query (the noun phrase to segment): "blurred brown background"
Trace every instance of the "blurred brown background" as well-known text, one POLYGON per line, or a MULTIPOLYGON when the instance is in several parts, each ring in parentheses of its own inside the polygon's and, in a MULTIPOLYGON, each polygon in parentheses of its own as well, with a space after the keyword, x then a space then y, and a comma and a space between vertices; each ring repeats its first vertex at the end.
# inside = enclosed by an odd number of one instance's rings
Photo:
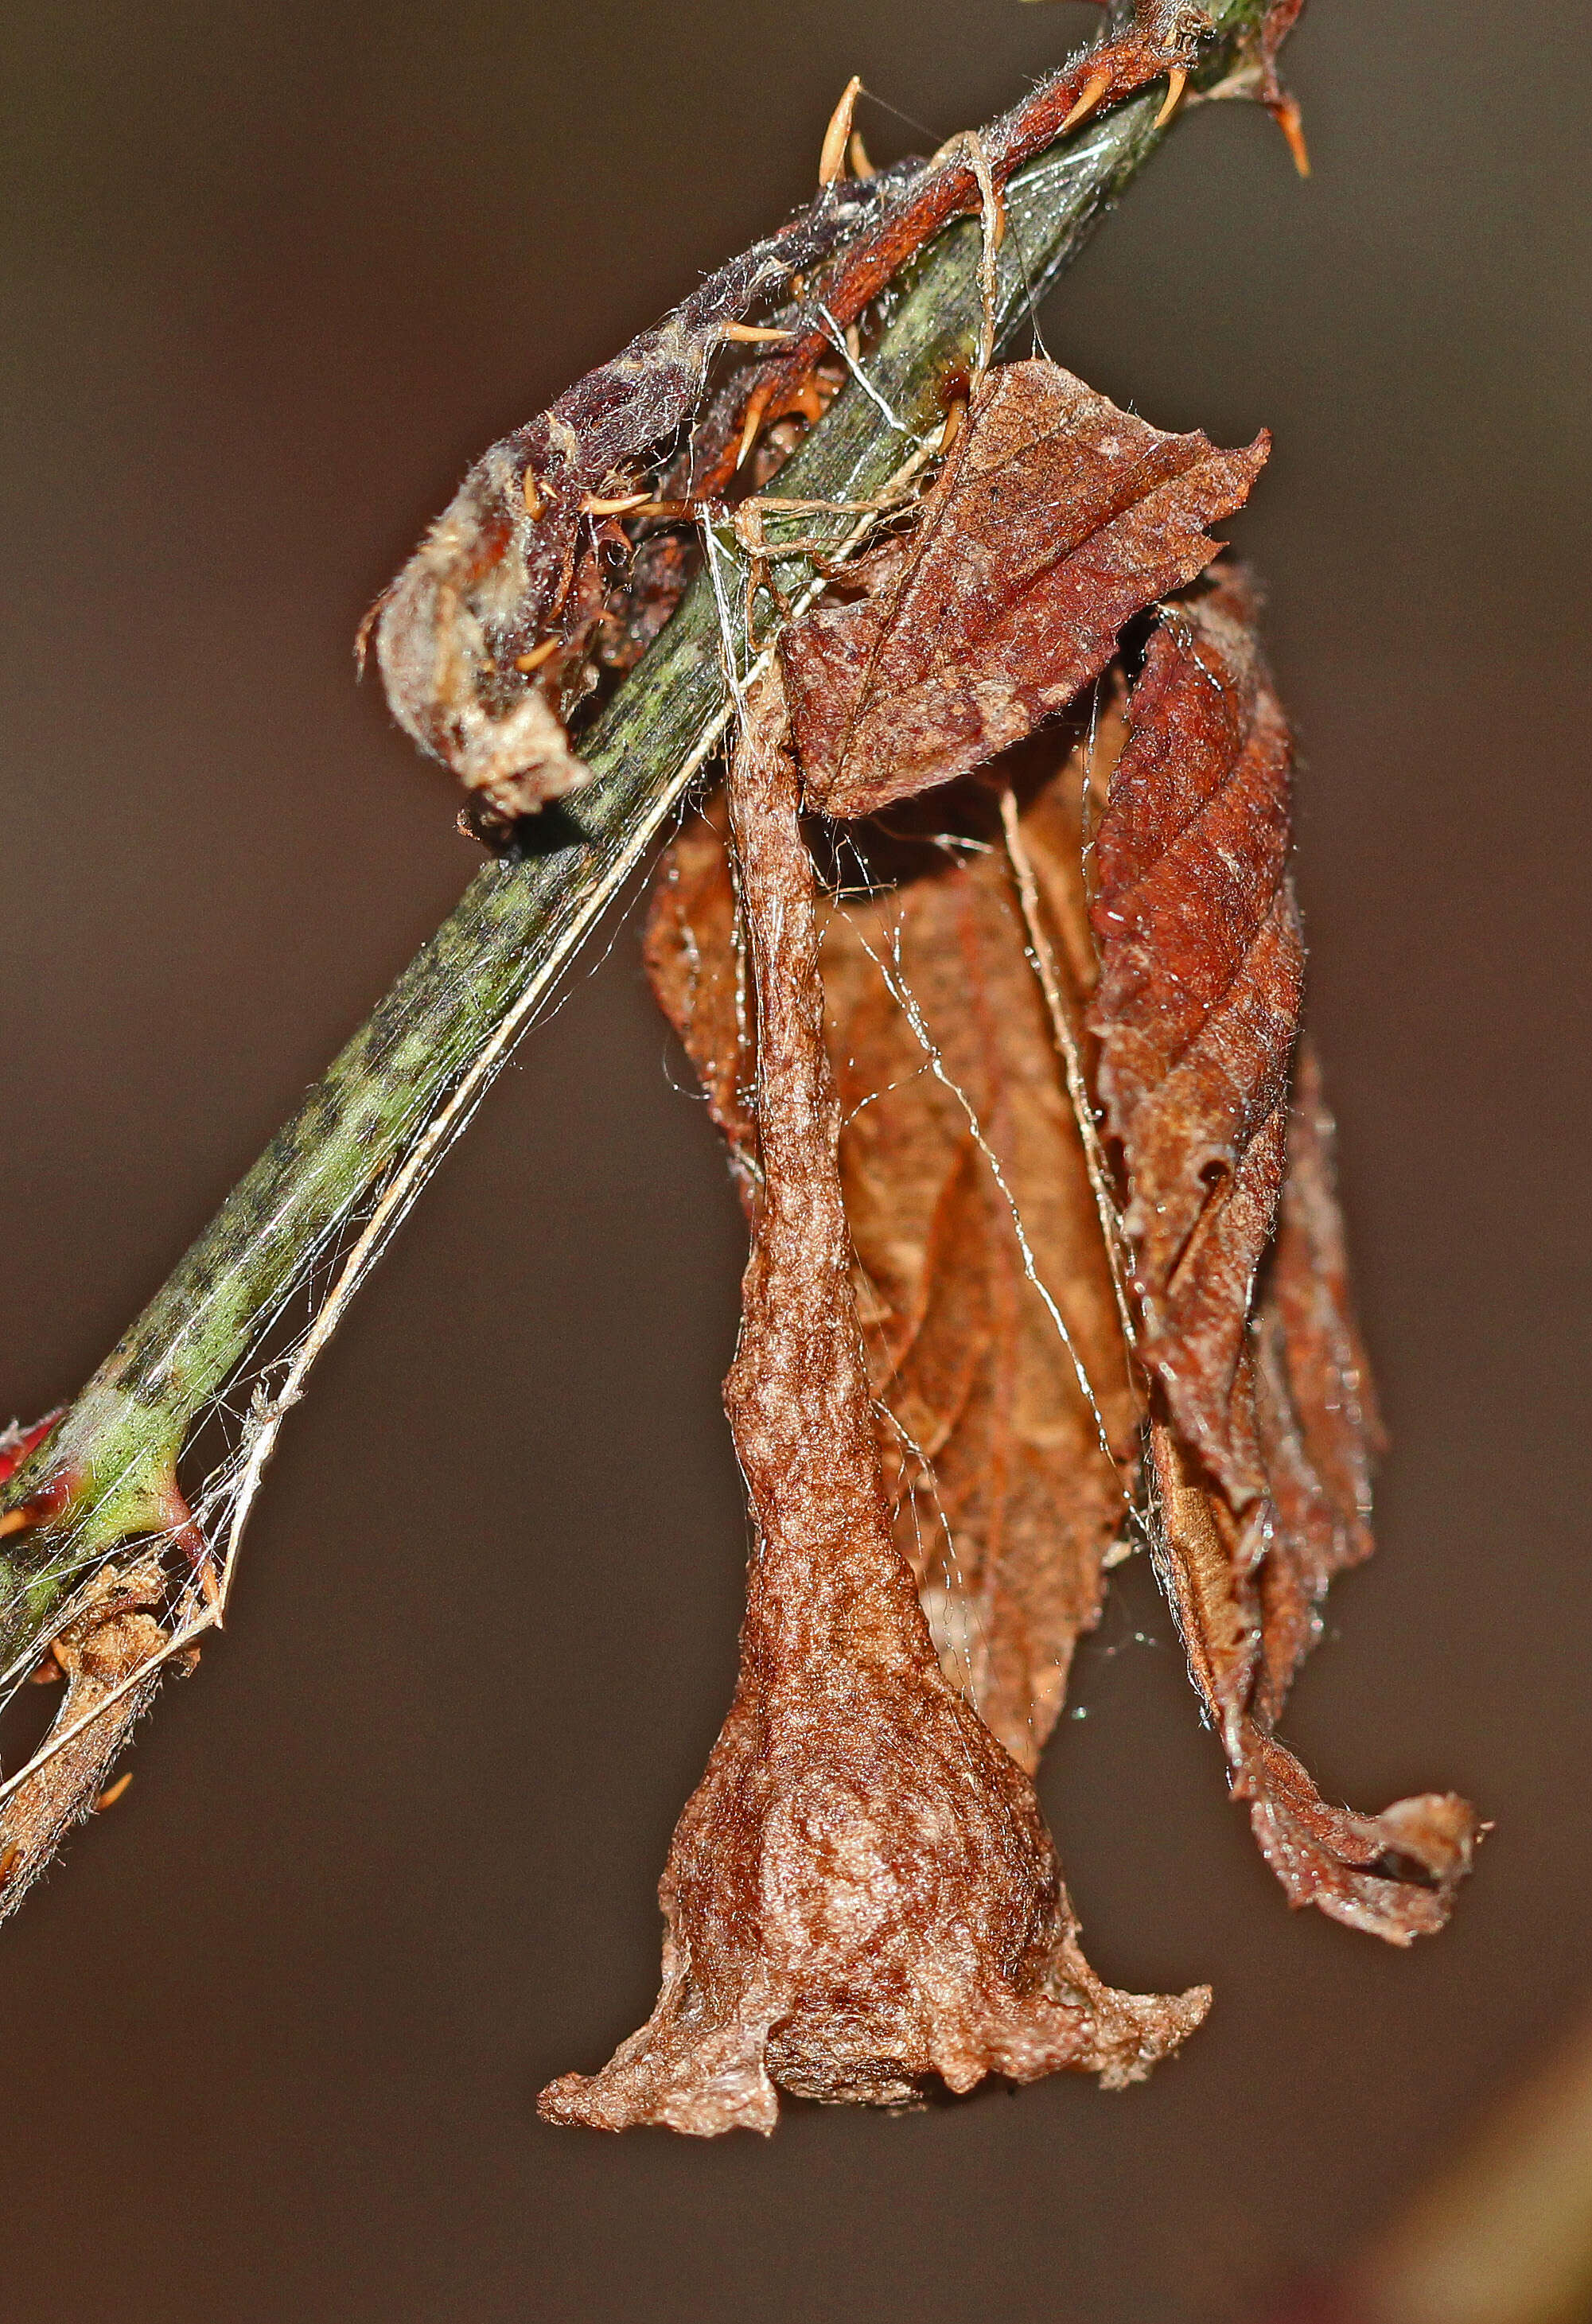
MULTIPOLYGON (((232 1628, 144 1730, 133 1784, 0 1935, 0 2312, 31 2319, 1197 2319, 1246 2312, 1292 2275, 1333 2270, 1592 1991, 1586 1385, 1587 326, 1584 12, 1565 0, 1316 0, 1289 54, 1317 166, 1304 185, 1263 115, 1235 106, 1194 115, 1046 311, 1053 352, 1156 422, 1278 444, 1238 537, 1269 580, 1271 644, 1304 742, 1301 874, 1367 1326, 1397 1443, 1382 1484, 1380 1560, 1341 1587, 1288 1724, 1330 1793, 1367 1806, 1433 1782, 1468 1789, 1498 1824, 1450 1932, 1405 1957, 1285 1907, 1253 1852, 1144 1572, 1129 1567, 1081 1672, 1043 1786, 1098 1968, 1121 1985, 1217 1984, 1217 2011, 1182 2059, 1127 2097, 1070 2080, 892 2119, 791 2107, 774 2142, 603 2141, 538 2125, 532 2094, 553 2071, 598 2063, 650 2006, 658 1960, 653 1884, 729 1694, 745 1536, 716 1387, 731 1347, 741 1231, 717 1150, 640 982, 634 921, 507 1074, 361 1302, 288 1433, 252 1536, 232 1628)), ((353 682, 354 625, 471 456, 807 193, 826 111, 851 71, 925 128, 862 109, 876 159, 934 141, 1008 102, 1095 20, 1007 0, 584 0, 580 8, 41 1, 5 30, 5 973, 7 1097, 0 1150, 0 1418, 70 1393, 474 869, 449 795, 353 682)))

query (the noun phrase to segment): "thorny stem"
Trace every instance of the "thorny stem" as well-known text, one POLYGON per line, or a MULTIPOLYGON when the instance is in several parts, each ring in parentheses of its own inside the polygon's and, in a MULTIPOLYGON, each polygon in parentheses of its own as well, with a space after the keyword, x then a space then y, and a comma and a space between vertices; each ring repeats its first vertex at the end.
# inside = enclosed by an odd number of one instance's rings
MULTIPOLYGON (((0 1517, 27 1507, 42 1521, 6 1534, 0 1554, 0 1674, 12 1672, 50 1640, 72 1583, 122 1542, 144 1534, 175 1536, 186 1511, 176 1489, 176 1464, 192 1425, 242 1366, 354 1213, 387 1201, 395 1221, 420 1181, 414 1159, 460 1122, 637 868, 726 730, 732 707, 723 656, 727 634, 743 634, 744 567, 726 529, 679 611, 581 742, 597 780, 570 801, 543 811, 521 861, 492 861, 232 1194, 39 1451, 0 1489, 0 1517), (728 588, 719 567, 735 556, 728 588)), ((940 429, 949 388, 972 368, 984 318, 979 281, 983 237, 976 217, 948 227, 893 286, 884 327, 864 364, 780 472, 780 494, 832 503, 877 496, 940 429)), ((1008 231, 999 253, 996 341, 1008 341, 1166 134, 1155 120, 1164 91, 1155 87, 1065 136, 1017 175, 1006 191, 1008 231)), ((1266 0, 1213 0, 1214 33, 1195 84, 1210 88, 1241 61, 1266 0)), ((770 521, 799 525, 801 539, 844 539, 847 521, 809 513, 770 521)), ((788 553, 777 569, 787 597, 811 570, 788 553)))

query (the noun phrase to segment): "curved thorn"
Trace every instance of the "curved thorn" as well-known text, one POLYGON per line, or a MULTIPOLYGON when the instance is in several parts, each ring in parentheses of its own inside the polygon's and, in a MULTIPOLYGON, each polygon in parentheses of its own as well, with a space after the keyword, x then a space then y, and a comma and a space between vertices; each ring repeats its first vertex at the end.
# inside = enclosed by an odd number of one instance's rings
POLYGON ((1167 94, 1155 117, 1155 126, 1158 129, 1167 123, 1177 109, 1188 79, 1187 69, 1180 66, 1172 68, 1169 72, 1167 94))
POLYGON ((820 156, 818 180, 821 189, 837 180, 844 173, 847 144, 851 133, 851 123, 856 99, 861 89, 860 77, 853 75, 843 91, 826 128, 820 156))
POLYGON ((1079 124, 1093 112, 1110 87, 1110 74, 1097 70, 1088 79, 1073 106, 1061 124, 1061 134, 1064 134, 1079 124))

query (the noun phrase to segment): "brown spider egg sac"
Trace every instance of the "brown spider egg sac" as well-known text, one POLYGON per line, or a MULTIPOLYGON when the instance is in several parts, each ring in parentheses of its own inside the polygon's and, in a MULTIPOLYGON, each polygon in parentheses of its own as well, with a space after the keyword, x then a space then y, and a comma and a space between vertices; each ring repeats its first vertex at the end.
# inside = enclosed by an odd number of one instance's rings
POLYGON ((778 2089, 823 2100, 894 2106, 913 2102, 934 2076, 961 2093, 991 2071, 1024 2082, 1066 2066, 1098 2072, 1109 2086, 1137 2080, 1203 2018, 1210 1996, 1201 1987, 1174 1998, 1112 1992, 1090 1970, 1031 1783, 943 1674, 911 1575, 892 1538, 857 1318, 837 1161, 838 1112, 824 1043, 813 869, 797 818, 797 782, 778 676, 753 687, 729 788, 757 991, 759 1187, 739 1348, 726 1383, 726 1403, 756 1526, 736 1693, 702 1783, 678 1822, 659 1893, 666 1921, 662 1989, 652 2016, 597 2075, 560 2078, 539 2101, 549 2120, 615 2130, 649 2122, 702 2135, 775 2125, 778 2089))

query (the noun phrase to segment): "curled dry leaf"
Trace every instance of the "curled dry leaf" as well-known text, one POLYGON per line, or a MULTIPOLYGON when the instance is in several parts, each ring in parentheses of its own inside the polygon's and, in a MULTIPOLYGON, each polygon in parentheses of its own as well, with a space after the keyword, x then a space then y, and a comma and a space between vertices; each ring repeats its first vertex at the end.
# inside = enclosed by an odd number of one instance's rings
MULTIPOLYGON (((562 2120, 769 2126, 776 2084, 817 2096, 898 2101, 934 2071, 960 2089, 992 2068, 1022 2078, 1065 2062, 1135 2071, 1196 2018, 1201 2000, 1127 2003, 1087 1983, 1049 1843, 1010 1752, 1031 1762, 1056 1707, 1070 1645, 1098 1607, 1100 1554, 1133 1467, 1139 1368, 1150 1400, 1148 1520, 1158 1568, 1261 1845, 1291 1896, 1398 1942, 1440 1925, 1474 1850, 1474 1812, 1453 1795, 1421 1795, 1367 1818, 1328 1806, 1272 1729, 1333 1572, 1366 1553, 1376 1414, 1348 1299, 1327 1117, 1311 1062, 1290 1106, 1303 956, 1288 872, 1290 740, 1256 644, 1249 590, 1233 569, 1162 610, 1126 706, 1091 736, 1109 787, 1092 851, 1082 844, 1101 769, 1077 749, 1055 772, 955 785, 836 841, 865 879, 816 911, 778 678, 762 680, 730 780, 730 835, 708 816, 670 850, 647 940, 653 982, 697 1065, 755 1221, 741 1347, 726 1395, 758 1527, 738 1695, 701 1789, 680 1823, 662 1894, 670 1929, 658 2010, 600 2077, 556 2084, 544 2103, 562 2120), (1095 1097, 1119 1152, 1127 1204, 1119 1213, 1094 1119, 1095 1097), (952 1918, 978 1932, 977 1953, 948 1944, 952 1918)), ((781 657, 804 700, 807 798, 899 801, 1034 722, 1015 653, 987 683, 983 641, 916 652, 903 577, 952 555, 980 469, 948 473, 914 536, 878 558, 860 604, 797 623, 781 657)), ((1099 623, 1080 667, 1097 669, 1155 567, 1110 552, 1109 517, 1073 634, 1099 623)), ((1019 522, 988 529, 980 604, 1032 637, 1033 545, 1019 522)), ((995 380, 969 431, 975 447, 989 411, 1055 409, 1057 382, 1028 364, 1012 389, 995 380)), ((1059 392, 1090 445, 1103 426, 1099 401, 1063 377, 1059 392)), ((1011 466, 1012 505, 1030 468, 1072 473, 1052 446, 1011 466)), ((1143 461, 1115 506, 1144 512, 1143 461)))
POLYGON ((1089 1970, 1031 1784, 943 1675, 908 1570, 892 1539, 851 1286, 851 1249, 837 1162, 839 1111, 825 1050, 814 872, 800 825, 780 688, 772 676, 755 689, 729 783, 756 991, 758 1184, 740 1343, 725 1397, 756 1526, 737 1692, 703 1782, 678 1824, 660 1893, 667 1921, 663 1989, 652 2017, 599 2075, 556 2081, 540 2100, 551 2118, 615 2129, 648 2121, 700 2134, 774 2126, 777 2088, 821 2099, 896 2105, 912 2099, 933 2075, 962 2091, 991 2070, 1022 2082, 1066 2066, 1135 2080, 1198 2023, 1210 2001, 1204 1988, 1171 1999, 1105 1989, 1089 1970))
POLYGON ((1427 1794, 1397 1801, 1376 1816, 1358 1815, 1324 1802, 1304 1769, 1253 1709, 1259 1634, 1252 1579, 1234 1561, 1232 1529, 1224 1502, 1167 1427, 1155 1425, 1150 1440, 1163 1529, 1156 1548, 1157 1565, 1182 1630, 1192 1673, 1228 1750, 1236 1794, 1250 1801, 1251 1823, 1263 1853, 1295 1906, 1314 1905, 1348 1925, 1402 1945, 1443 1927, 1459 1883, 1470 1871, 1479 1830, 1474 1809, 1454 1794, 1427 1794))
POLYGON ((1128 707, 1129 730, 1097 835, 1092 918, 1101 962, 1093 1022, 1100 1039, 1099 1093, 1127 1166, 1127 1224, 1145 1327, 1141 1355, 1164 1385, 1177 1426, 1240 1509, 1256 1502, 1265 1488, 1248 1378, 1248 1314, 1255 1277, 1270 1238, 1284 1168, 1289 1078, 1302 991, 1303 947, 1289 874, 1291 749, 1286 724, 1265 676, 1240 586, 1231 581, 1207 601, 1173 609, 1154 633, 1128 707))
MULTIPOLYGON (((966 785, 910 836, 856 835, 882 884, 825 899, 820 918, 828 1049, 841 1102, 840 1167, 880 1452, 897 1546, 912 1567, 943 1668, 1020 1765, 1032 1771, 1063 1704, 1073 1643, 1099 1617, 1103 1556, 1125 1528, 1140 1424, 1097 1207, 991 791, 966 785)), ((645 948, 654 990, 696 1067, 749 1202, 757 1175, 750 1093, 755 1046, 728 848, 717 804, 675 843, 659 874, 645 948)), ((1079 1022, 1090 970, 1079 870, 1084 761, 1109 762, 1117 731, 1109 721, 1044 781, 1026 784, 1020 829, 1043 890, 1040 927, 1064 1006, 1079 1022)))
POLYGON ((784 649, 806 803, 835 816, 858 816, 975 769, 1065 706, 1110 659, 1121 625, 1149 604, 1197 577, 1216 552, 1203 528, 1241 506, 1270 447, 1264 434, 1246 451, 1217 451, 1202 434, 1166 435, 1118 408, 1055 364, 1035 359, 989 374, 911 533, 860 560, 847 578, 863 592, 854 603, 823 605, 787 633, 784 649))
MULTIPOLYGON (((1127 1527, 1140 1423, 1097 1204, 992 796, 984 792, 958 822, 976 841, 968 853, 920 845, 932 862, 892 890, 837 901, 824 917, 824 974, 842 1110, 842 1170, 897 1543, 916 1571, 944 1666, 1019 1763, 1032 1770, 1062 1708, 1073 1643, 1099 1618, 1103 1556, 1127 1527)), ((1029 859, 1076 880, 1081 752, 1032 795, 1021 827, 1029 859)), ((1057 930, 1040 926, 1065 1010, 1082 1015, 1057 930)))
POLYGON ((1303 953, 1286 868, 1290 742, 1254 639, 1248 595, 1231 579, 1204 599, 1170 610, 1150 641, 1098 837, 1093 917, 1102 965, 1093 1019, 1100 1044, 1099 1086, 1128 1179, 1126 1221, 1145 1325, 1139 1351, 1164 1400, 1151 1444, 1164 1525, 1157 1557, 1179 1617, 1196 1683, 1217 1725, 1263 1850, 1292 1898, 1398 1942, 1441 1925, 1472 1857, 1475 1813, 1453 1795, 1422 1795, 1368 1819, 1330 1808, 1270 1729, 1333 1568, 1367 1550, 1366 1495, 1373 1426, 1348 1303, 1320 1095, 1311 1085, 1293 1130, 1288 1220, 1258 1332, 1250 1327, 1256 1277, 1271 1238, 1289 1154, 1288 1076, 1297 1028, 1303 953))
POLYGON ((1273 110, 1284 99, 1277 76, 1277 59, 1281 49, 1302 12, 1305 0, 1270 0, 1260 27, 1259 42, 1264 78, 1263 85, 1264 100, 1273 110))

